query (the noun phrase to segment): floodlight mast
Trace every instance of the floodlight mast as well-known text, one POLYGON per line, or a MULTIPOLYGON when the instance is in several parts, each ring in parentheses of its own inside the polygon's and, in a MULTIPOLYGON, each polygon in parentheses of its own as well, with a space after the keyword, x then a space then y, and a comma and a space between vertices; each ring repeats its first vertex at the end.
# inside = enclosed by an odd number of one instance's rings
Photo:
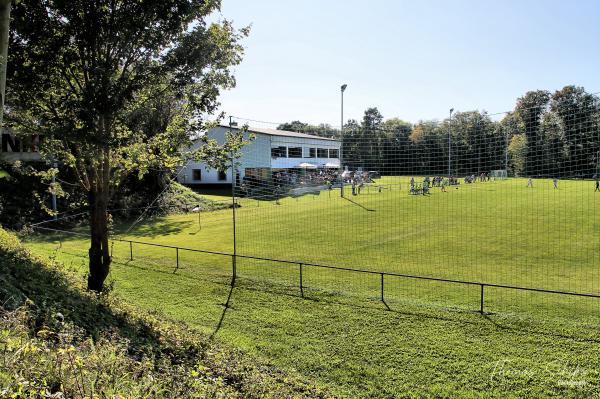
POLYGON ((343 133, 344 118, 343 114, 344 108, 344 93, 347 87, 347 84, 343 84, 341 87, 341 133, 343 133))
MULTIPOLYGON (((341 114, 340 137, 340 142, 343 142, 343 134, 344 118, 343 114, 344 108, 344 92, 347 88, 347 84, 344 84, 340 87, 341 91, 341 114)), ((339 177, 341 181, 341 188, 340 193, 341 197, 344 197, 344 184, 342 176, 343 172, 343 164, 342 160, 343 158, 342 149, 340 146, 339 157, 340 162, 339 171, 339 177)))

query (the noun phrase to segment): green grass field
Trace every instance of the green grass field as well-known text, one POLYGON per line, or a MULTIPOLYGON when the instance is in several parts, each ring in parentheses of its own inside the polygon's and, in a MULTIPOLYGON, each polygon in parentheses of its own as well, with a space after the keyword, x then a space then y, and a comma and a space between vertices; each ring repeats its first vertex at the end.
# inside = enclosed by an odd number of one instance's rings
MULTIPOLYGON (((116 293, 140 306, 183 321, 289 371, 304 375, 339 396, 351 397, 478 396, 500 397, 549 396, 585 397, 597 394, 600 386, 598 353, 600 300, 591 298, 578 298, 491 288, 486 288, 485 307, 491 314, 482 316, 472 311, 479 309, 479 287, 399 278, 385 278, 386 306, 380 302, 380 277, 304 266, 305 299, 300 297, 298 266, 238 258, 238 278, 234 290, 230 290, 231 258, 180 251, 180 268, 175 270, 175 250, 133 244, 134 261, 129 260, 129 244, 114 242, 111 278, 116 293)), ((236 220, 238 254, 277 258, 407 274, 589 293, 600 293, 597 204, 600 200, 591 182, 561 181, 558 190, 553 190, 551 181, 535 180, 533 190, 521 179, 463 185, 444 194, 434 187, 430 196, 408 196, 408 178, 383 178, 378 184, 399 184, 380 191, 375 186, 342 200, 339 190, 273 202, 242 199, 236 220)), ((178 215, 146 220, 122 238, 225 252, 233 251, 231 209, 200 214, 178 215)), ((30 247, 85 273, 86 241, 52 234, 29 236, 30 247)), ((127 223, 115 229, 124 232, 127 223)))

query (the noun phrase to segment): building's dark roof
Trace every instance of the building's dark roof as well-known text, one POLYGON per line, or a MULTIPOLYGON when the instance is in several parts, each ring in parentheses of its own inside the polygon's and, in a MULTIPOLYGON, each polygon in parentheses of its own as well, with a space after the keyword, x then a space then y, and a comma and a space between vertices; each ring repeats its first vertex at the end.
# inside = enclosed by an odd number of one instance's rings
MULTIPOLYGON (((311 139, 315 139, 331 141, 338 141, 340 140, 320 136, 303 133, 281 130, 265 128, 261 128, 249 127, 248 131, 252 133, 258 133, 275 136, 293 137, 311 139)), ((225 128, 229 128, 229 125, 219 125, 225 128)), ((239 129, 239 125, 238 127, 232 127, 232 129, 239 129)))

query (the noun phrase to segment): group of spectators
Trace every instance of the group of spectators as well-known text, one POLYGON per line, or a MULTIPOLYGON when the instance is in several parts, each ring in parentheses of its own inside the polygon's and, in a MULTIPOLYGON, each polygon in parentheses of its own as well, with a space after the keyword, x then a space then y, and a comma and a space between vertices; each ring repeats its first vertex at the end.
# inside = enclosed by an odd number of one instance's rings
MULTIPOLYGON (((366 183, 373 183, 371 172, 356 171, 352 172, 347 171, 340 175, 336 169, 319 169, 300 172, 289 170, 274 172, 271 180, 263 180, 250 176, 244 177, 241 187, 241 194, 247 196, 280 196, 289 189, 300 186, 326 186, 330 191, 334 184, 341 182, 351 185, 353 195, 358 195, 366 183)), ((415 177, 410 178, 410 193, 428 195, 431 187, 440 187, 442 192, 446 192, 446 187, 460 184, 457 178, 453 176, 447 178, 440 176, 426 177, 419 183, 415 182, 415 177)), ((464 183, 468 184, 490 181, 491 177, 487 171, 477 174, 472 174, 464 177, 464 183)), ((600 191, 600 180, 598 176, 593 175, 595 191, 600 191)), ((553 178, 553 188, 558 189, 558 178, 553 178)), ((533 187, 533 180, 529 178, 526 187, 533 187)))
MULTIPOLYGON (((411 177, 410 182, 410 194, 419 194, 428 195, 431 187, 440 187, 442 192, 446 192, 446 187, 458 185, 460 184, 457 178, 453 176, 448 177, 436 176, 432 177, 426 176, 421 183, 416 183, 414 177, 411 177)), ((481 182, 490 180, 489 173, 481 172, 483 173, 477 175, 473 174, 464 178, 464 182, 468 184, 476 182, 478 178, 481 182)))
POLYGON ((431 186, 434 187, 440 187, 444 188, 447 185, 457 185, 459 184, 458 179, 456 179, 453 175, 448 178, 443 177, 439 176, 435 176, 431 178, 431 186))
POLYGON ((272 178, 274 184, 283 186, 292 185, 296 185, 299 180, 299 174, 295 172, 291 171, 282 171, 273 173, 272 178))
POLYGON ((426 195, 430 194, 429 191, 432 182, 435 184, 441 184, 442 188, 442 191, 445 191, 445 182, 443 178, 435 177, 431 178, 427 176, 423 179, 423 183, 416 183, 414 177, 411 177, 410 182, 409 194, 421 194, 426 195))
POLYGON ((326 185, 331 186, 334 182, 338 181, 339 174, 337 170, 333 169, 321 169, 315 170, 307 171, 300 183, 306 184, 315 185, 326 185))
POLYGON ((464 182, 468 184, 476 182, 478 180, 481 182, 490 181, 490 177, 489 173, 485 172, 483 172, 477 175, 473 174, 464 178, 464 182))
POLYGON ((374 182, 370 176, 369 172, 361 172, 355 171, 357 172, 352 172, 344 179, 346 184, 347 183, 351 184, 352 190, 352 195, 356 195, 360 194, 363 187, 365 183, 369 183, 374 182))
POLYGON ((338 179, 338 174, 337 170, 320 169, 318 170, 307 170, 304 172, 300 173, 293 171, 282 171, 273 173, 272 178, 273 184, 280 187, 303 185, 322 185, 331 184, 338 179))
POLYGON ((280 196, 291 188, 303 186, 326 186, 331 189, 334 183, 339 181, 339 175, 337 170, 321 169, 316 170, 309 170, 303 171, 285 170, 272 173, 271 179, 263 179, 253 176, 245 176, 242 180, 240 190, 240 194, 244 196, 259 197, 263 197, 280 196))

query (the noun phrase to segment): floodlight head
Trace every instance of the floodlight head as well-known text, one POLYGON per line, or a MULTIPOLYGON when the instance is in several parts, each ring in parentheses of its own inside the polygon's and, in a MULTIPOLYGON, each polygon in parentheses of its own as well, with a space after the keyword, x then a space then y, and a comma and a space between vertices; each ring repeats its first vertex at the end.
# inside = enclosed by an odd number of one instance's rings
POLYGON ((347 87, 347 84, 343 84, 341 87, 341 92, 344 92, 347 87))
POLYGON ((454 108, 451 108, 450 110, 450 114, 452 114, 454 112, 454 108))

